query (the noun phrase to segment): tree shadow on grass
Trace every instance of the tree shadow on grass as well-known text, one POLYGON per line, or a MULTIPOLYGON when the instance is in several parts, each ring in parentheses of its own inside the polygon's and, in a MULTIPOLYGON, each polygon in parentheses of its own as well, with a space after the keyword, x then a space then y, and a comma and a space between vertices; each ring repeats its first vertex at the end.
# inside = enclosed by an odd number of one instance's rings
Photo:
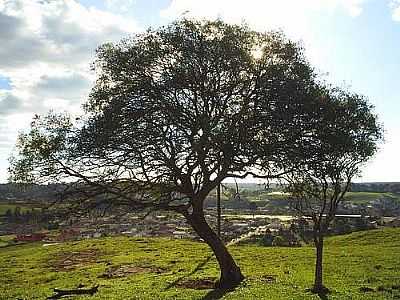
MULTIPOLYGON (((175 280, 168 285, 164 290, 165 291, 177 286, 183 281, 199 271, 210 261, 213 256, 214 255, 209 255, 194 268, 191 272, 180 277, 175 280)), ((235 288, 224 289, 220 288, 215 288, 207 293, 203 298, 200 299, 205 300, 213 300, 220 299, 226 294, 235 290, 235 288)))
POLYGON ((224 289, 217 288, 209 292, 202 298, 200 299, 205 300, 213 300, 220 299, 225 295, 230 292, 233 292, 235 289, 236 288, 224 289))
POLYGON ((321 300, 328 300, 328 295, 330 292, 330 290, 324 287, 322 290, 316 291, 312 289, 306 289, 307 292, 310 292, 314 294, 318 295, 321 300))
POLYGON ((319 297, 321 300, 326 300, 328 299, 328 295, 331 291, 328 288, 324 287, 318 291, 315 292, 319 297))
POLYGON ((319 292, 321 293, 317 293, 317 294, 321 300, 327 300, 328 298, 328 293, 324 292, 319 292))
MULTIPOLYGON (((206 257, 205 260, 201 261, 191 272, 178 278, 168 285, 164 290, 164 291, 168 290, 177 285, 183 280, 198 272, 200 270, 210 261, 213 256, 214 255, 210 255, 206 257)), ((212 299, 211 297, 210 299, 212 299)))

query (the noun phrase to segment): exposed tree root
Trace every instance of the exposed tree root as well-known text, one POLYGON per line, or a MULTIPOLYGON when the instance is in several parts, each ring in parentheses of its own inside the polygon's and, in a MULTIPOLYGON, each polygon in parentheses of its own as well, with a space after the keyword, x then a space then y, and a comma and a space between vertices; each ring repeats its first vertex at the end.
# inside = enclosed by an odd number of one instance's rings
POLYGON ((54 288, 54 292, 57 293, 53 295, 48 297, 47 299, 49 300, 54 299, 59 299, 64 296, 75 295, 81 295, 85 294, 94 295, 98 290, 98 285, 95 286, 89 289, 83 289, 81 288, 65 290, 63 289, 54 288))

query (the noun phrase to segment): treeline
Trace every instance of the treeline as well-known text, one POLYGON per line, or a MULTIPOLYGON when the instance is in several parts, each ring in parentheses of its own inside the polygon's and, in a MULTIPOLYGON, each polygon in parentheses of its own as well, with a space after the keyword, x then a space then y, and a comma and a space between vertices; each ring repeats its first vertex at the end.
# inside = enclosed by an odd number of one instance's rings
POLYGON ((34 202, 43 200, 46 201, 53 200, 59 193, 61 191, 65 189, 65 185, 58 185, 54 184, 48 185, 26 184, 6 183, 8 184, 0 184, 0 202, 11 202, 14 200, 25 200, 30 202, 34 202))
POLYGON ((54 220, 54 216, 44 209, 35 209, 27 210, 23 211, 20 206, 16 206, 13 211, 11 208, 7 210, 3 217, 4 221, 8 223, 17 224, 52 224, 54 220))
POLYGON ((375 182, 371 183, 352 183, 351 187, 351 191, 356 192, 387 192, 400 193, 400 182, 375 182))

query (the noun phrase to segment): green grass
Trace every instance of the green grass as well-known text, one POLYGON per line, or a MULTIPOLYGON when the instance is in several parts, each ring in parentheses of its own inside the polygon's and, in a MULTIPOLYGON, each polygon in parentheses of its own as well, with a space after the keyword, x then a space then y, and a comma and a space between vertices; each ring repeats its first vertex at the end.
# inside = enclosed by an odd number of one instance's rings
POLYGON ((390 198, 395 200, 400 201, 400 195, 399 195, 392 193, 386 192, 388 193, 374 192, 348 192, 347 194, 346 192, 345 200, 350 202, 359 204, 364 203, 368 203, 375 200, 385 198, 390 198))
MULTIPOLYGON (((179 288, 172 283, 185 279, 218 278, 217 264, 214 258, 209 259, 210 251, 205 244, 183 240, 172 240, 164 238, 145 239, 121 237, 110 237, 43 247, 41 243, 13 246, 0 249, 0 299, 43 299, 52 294, 52 288, 74 288, 81 282, 87 286, 100 285, 98 293, 93 296, 81 296, 73 299, 202 299, 213 290, 198 290, 186 288, 179 288), (55 266, 63 255, 96 249, 98 254, 93 261, 83 263, 72 270, 57 270, 55 266), (122 265, 160 268, 165 271, 159 274, 152 271, 112 279, 98 278, 111 265, 115 266, 122 265)), ((325 255, 325 284, 332 290, 327 299, 395 299, 400 297, 400 229, 384 229, 328 238, 326 242, 325 255), (374 290, 369 292, 360 292, 361 287, 367 287, 374 290)), ((313 277, 314 249, 310 247, 294 248, 267 248, 252 245, 230 247, 235 258, 246 276, 246 280, 235 290, 224 295, 222 299, 320 299, 306 290, 312 285, 313 277), (262 278, 271 275, 275 276, 277 281, 268 283, 262 278)))
POLYGON ((284 194, 272 193, 264 191, 263 191, 253 195, 246 195, 247 199, 251 201, 258 201, 275 200, 285 200, 287 199, 287 195, 284 194))
POLYGON ((0 247, 8 246, 11 241, 17 236, 15 235, 2 235, 4 236, 0 236, 0 247))
MULTIPOLYGON (((388 199, 392 199, 400 203, 400 195, 398 194, 387 192, 347 192, 345 197, 345 201, 350 203, 359 204, 368 204, 372 201, 385 198, 388 199)), ((263 206, 267 204, 271 201, 273 201, 273 205, 279 206, 280 200, 282 200, 282 205, 287 205, 287 195, 273 194, 266 192, 261 192, 257 195, 253 195, 247 196, 247 199, 251 201, 256 202, 258 206, 263 206)))
MULTIPOLYGON (((22 213, 23 212, 24 212, 32 210, 32 208, 28 206, 17 204, 0 204, 0 216, 5 214, 8 209, 10 209, 13 213, 16 207, 20 207, 22 213)), ((38 208, 33 208, 36 209, 40 209, 38 208)))

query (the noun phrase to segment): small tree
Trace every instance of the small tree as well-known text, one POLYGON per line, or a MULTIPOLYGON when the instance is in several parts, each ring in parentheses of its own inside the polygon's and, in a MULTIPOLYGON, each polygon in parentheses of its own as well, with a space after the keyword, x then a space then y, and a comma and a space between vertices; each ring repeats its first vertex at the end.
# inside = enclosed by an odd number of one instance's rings
POLYGON ((12 211, 9 207, 9 210, 8 208, 5 214, 5 218, 7 222, 11 223, 13 220, 13 218, 14 220, 12 211))
POLYGON ((139 210, 167 210, 182 214, 197 233, 212 249, 221 268, 220 287, 228 287, 238 284, 243 278, 241 271, 221 240, 206 222, 203 207, 206 196, 226 178, 245 177, 250 174, 262 178, 278 178, 286 162, 299 154, 295 148, 306 141, 302 133, 315 123, 310 115, 315 109, 315 74, 304 58, 301 47, 287 39, 279 32, 257 33, 244 26, 229 25, 220 21, 204 22, 182 20, 169 26, 139 34, 115 44, 105 44, 98 49, 94 67, 97 74, 97 81, 85 106, 85 115, 73 123, 68 116, 51 113, 44 117, 37 116, 32 123, 31 131, 20 136, 17 146, 19 152, 11 160, 11 180, 21 182, 62 182, 67 188, 63 196, 72 200, 76 211, 113 206, 125 207, 126 211, 139 210))
POLYGON ((16 223, 20 222, 22 218, 21 207, 17 206, 14 209, 13 218, 16 223))
POLYGON ((257 208, 258 208, 256 203, 252 201, 253 202, 249 202, 249 210, 252 211, 253 219, 255 218, 255 214, 257 210, 257 208))
POLYGON ((321 125, 311 134, 307 150, 315 154, 310 160, 305 159, 302 164, 297 164, 294 171, 285 176, 288 183, 287 189, 290 193, 293 207, 303 216, 310 217, 313 223, 313 239, 316 250, 315 279, 313 290, 317 293, 325 293, 329 290, 323 286, 323 249, 324 237, 335 216, 338 206, 342 201, 351 184, 351 180, 358 174, 363 163, 373 156, 377 149, 377 142, 382 139, 382 129, 372 111, 372 107, 362 96, 337 89, 328 89, 324 88, 321 100, 324 104, 320 106, 319 117, 315 119, 321 125))

